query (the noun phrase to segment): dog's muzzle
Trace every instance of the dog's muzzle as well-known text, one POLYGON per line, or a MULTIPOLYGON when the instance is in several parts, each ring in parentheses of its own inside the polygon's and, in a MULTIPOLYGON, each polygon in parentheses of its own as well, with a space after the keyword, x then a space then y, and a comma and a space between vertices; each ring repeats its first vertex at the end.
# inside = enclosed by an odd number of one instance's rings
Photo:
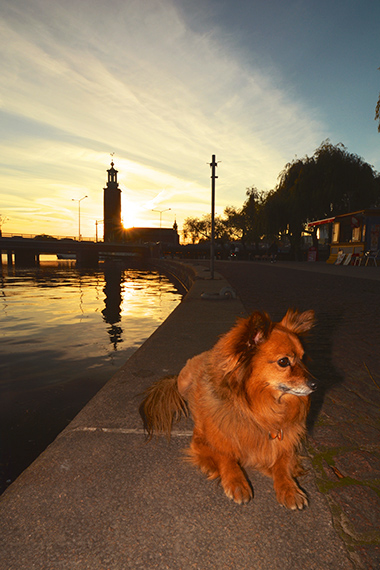
POLYGON ((285 384, 280 384, 278 388, 280 390, 285 394, 289 394, 297 396, 307 396, 316 390, 318 385, 315 379, 310 378, 306 381, 304 385, 299 387, 290 386, 285 384))

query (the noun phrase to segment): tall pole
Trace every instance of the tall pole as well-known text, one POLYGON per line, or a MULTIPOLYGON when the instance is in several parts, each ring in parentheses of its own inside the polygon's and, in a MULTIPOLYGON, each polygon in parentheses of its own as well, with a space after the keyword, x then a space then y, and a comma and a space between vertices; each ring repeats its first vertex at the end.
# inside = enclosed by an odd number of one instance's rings
POLYGON ((215 170, 217 166, 216 157, 215 155, 212 155, 212 162, 210 163, 211 171, 211 178, 212 182, 211 187, 211 233, 210 256, 210 267, 211 279, 214 279, 214 273, 215 239, 215 179, 218 178, 215 173, 215 170))
POLYGON ((105 221, 101 220, 95 220, 96 232, 96 242, 98 242, 98 225, 99 223, 103 223, 105 221))
POLYGON ((81 200, 78 200, 78 241, 81 241, 81 237, 80 224, 80 204, 81 200))
POLYGON ((76 200, 77 199, 72 199, 72 201, 78 201, 78 241, 81 241, 80 224, 80 202, 86 198, 88 198, 88 196, 86 195, 81 198, 82 199, 76 200))
POLYGON ((168 211, 172 209, 170 208, 169 208, 162 210, 158 210, 152 209, 153 212, 156 212, 160 214, 160 228, 161 230, 162 222, 162 213, 168 211))

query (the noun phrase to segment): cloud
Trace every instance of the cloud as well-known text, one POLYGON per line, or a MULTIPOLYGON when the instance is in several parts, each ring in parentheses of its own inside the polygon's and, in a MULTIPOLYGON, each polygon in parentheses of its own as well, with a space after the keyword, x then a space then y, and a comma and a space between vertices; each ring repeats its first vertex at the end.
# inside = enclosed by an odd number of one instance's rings
MULTIPOLYGON (((19 133, 16 141, 10 130, 2 148, 12 165, 26 167, 29 184, 38 195, 51 190, 53 198, 60 198, 55 182, 68 188, 85 187, 97 188, 104 183, 110 152, 115 151, 120 180, 136 199, 174 209, 180 220, 196 211, 208 211, 209 163, 213 153, 220 160, 217 199, 221 208, 230 203, 240 207, 245 197, 245 188, 253 184, 262 189, 271 189, 281 168, 295 155, 313 151, 324 136, 324 127, 317 114, 295 98, 278 71, 261 69, 235 45, 233 38, 218 37, 217 30, 199 31, 193 21, 191 27, 173 2, 148 0, 99 2, 68 2, 33 0, 13 0, 5 3, 2 10, 1 32, 6 51, 6 64, 0 82, 2 93, 1 105, 5 114, 30 121, 44 134, 42 140, 32 134, 19 133)), ((20 180, 12 179, 12 188, 16 187, 20 180)), ((28 189, 18 189, 27 195, 28 189)), ((8 171, 7 184, 12 176, 8 171)))

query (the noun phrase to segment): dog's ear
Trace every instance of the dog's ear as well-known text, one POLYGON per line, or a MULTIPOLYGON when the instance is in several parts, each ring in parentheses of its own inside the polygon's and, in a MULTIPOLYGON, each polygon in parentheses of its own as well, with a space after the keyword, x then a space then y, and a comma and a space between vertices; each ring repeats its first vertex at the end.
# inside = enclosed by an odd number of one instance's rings
POLYGON ((225 335, 220 339, 215 348, 214 355, 216 360, 215 364, 223 370, 223 377, 227 385, 236 390, 243 388, 248 368, 251 361, 259 346, 266 341, 274 325, 269 317, 266 313, 254 312, 247 318, 239 319, 236 325, 225 335))
POLYGON ((252 313, 246 320, 246 324, 245 331, 242 330, 242 341, 246 344, 248 349, 259 346, 261 344, 266 341, 269 336, 271 330, 273 326, 273 324, 270 318, 267 313, 257 311, 252 313))
POLYGON ((235 326, 224 338, 224 353, 228 355, 233 369, 239 363, 249 360, 259 345, 266 341, 273 327, 273 323, 268 315, 262 312, 254 312, 248 318, 240 319, 235 326))
POLYGON ((297 334, 301 334, 307 332, 314 326, 315 322, 315 314, 313 310, 306 311, 301 313, 295 310, 289 309, 280 324, 285 328, 297 334))
POLYGON ((267 340, 274 325, 269 317, 266 313, 254 312, 247 318, 241 318, 233 328, 221 338, 212 351, 213 365, 223 373, 219 380, 225 385, 235 390, 243 389, 244 385, 244 380, 248 372, 250 363, 260 345, 267 340))

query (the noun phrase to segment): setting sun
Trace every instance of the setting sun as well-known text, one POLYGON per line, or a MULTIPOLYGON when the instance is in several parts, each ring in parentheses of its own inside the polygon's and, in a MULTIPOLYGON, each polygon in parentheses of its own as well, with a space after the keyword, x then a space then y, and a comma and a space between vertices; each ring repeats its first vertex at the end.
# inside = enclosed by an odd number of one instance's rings
POLYGON ((122 191, 121 196, 121 218, 122 224, 125 229, 136 227, 146 227, 152 224, 146 220, 147 210, 146 206, 142 203, 134 202, 130 196, 127 196, 125 191, 122 191))
POLYGON ((124 198, 124 201, 122 195, 122 223, 125 229, 135 227, 140 225, 138 219, 138 215, 141 209, 136 205, 132 203, 128 203, 124 198))

